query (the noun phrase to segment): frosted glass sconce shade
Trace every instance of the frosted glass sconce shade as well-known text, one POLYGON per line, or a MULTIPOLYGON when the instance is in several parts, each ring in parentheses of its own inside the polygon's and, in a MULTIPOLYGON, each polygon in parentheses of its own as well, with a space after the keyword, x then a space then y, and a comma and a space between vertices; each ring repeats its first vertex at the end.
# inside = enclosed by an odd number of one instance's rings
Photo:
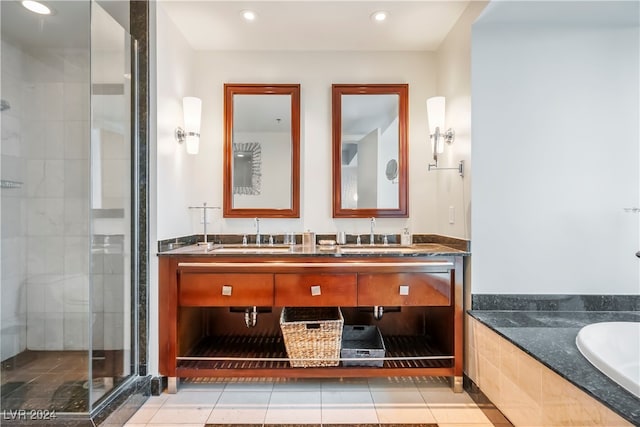
POLYGON ((436 133, 436 128, 444 129, 445 113, 445 106, 446 104, 445 97, 441 96, 432 97, 427 99, 426 103, 430 134, 436 133))
POLYGON ((181 143, 186 141, 186 150, 188 154, 197 154, 199 150, 199 145, 201 121, 201 114, 202 100, 196 97, 183 97, 184 128, 178 127, 175 131, 176 140, 181 143))
POLYGON ((438 96, 427 99, 426 104, 432 152, 434 163, 429 165, 429 170, 434 170, 453 169, 458 170, 460 176, 464 176, 463 171, 463 162, 462 160, 457 168, 442 168, 438 167, 438 155, 443 153, 445 142, 450 144, 454 141, 455 135, 454 130, 450 128, 445 131, 445 110, 446 104, 445 97, 441 96, 438 96))
POLYGON ((432 145, 432 149, 434 153, 440 154, 444 152, 444 142, 452 143, 453 137, 447 140, 448 130, 447 134, 444 134, 445 114, 445 108, 446 104, 445 97, 441 96, 438 96, 427 99, 426 103, 430 134, 432 145))

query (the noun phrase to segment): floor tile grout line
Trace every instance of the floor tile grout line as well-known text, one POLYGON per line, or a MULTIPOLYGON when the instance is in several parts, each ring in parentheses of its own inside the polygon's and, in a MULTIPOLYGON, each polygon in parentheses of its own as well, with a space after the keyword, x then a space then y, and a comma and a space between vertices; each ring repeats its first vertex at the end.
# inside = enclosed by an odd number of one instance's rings
POLYGON ((266 409, 264 415, 262 425, 264 427, 264 426, 266 423, 266 421, 270 406, 272 398, 273 398, 273 388, 274 388, 273 386, 269 394, 269 398, 266 409))
MULTIPOLYGON (((437 421, 433 415, 430 408, 425 396, 417 385, 413 379, 410 380, 414 385, 416 389, 420 394, 422 402, 425 404, 431 415, 437 426, 437 421)), ((273 398, 274 385, 273 384, 269 391, 269 402, 267 406, 267 411, 265 411, 265 415, 262 423, 262 427, 266 426, 267 413, 272 402, 273 398)), ((321 420, 320 424, 315 424, 317 425, 324 426, 325 424, 322 419, 322 410, 324 406, 323 391, 321 386, 320 391, 320 398, 321 420)), ((231 393, 236 390, 226 390, 227 382, 224 388, 220 393, 216 401, 212 410, 214 410, 222 398, 222 393, 227 392, 227 391, 231 393)), ((373 389, 370 383, 367 383, 370 398, 376 411, 376 416, 378 416, 376 407, 375 402, 373 398, 373 389)), ((299 392, 304 390, 297 390, 282 390, 283 392, 290 393, 294 393, 299 392)), ((389 425, 387 424, 381 424, 379 418, 375 425, 382 427, 389 425)), ((472 402, 476 408, 480 408, 476 401, 472 402)), ((383 391, 386 389, 379 384, 375 387, 379 387, 383 391)), ((393 389, 387 390, 391 393, 397 390, 393 389)), ((164 406, 167 402, 165 400, 160 407, 164 406)), ((406 424, 392 424, 399 426, 403 426, 406 424)), ((286 424, 276 424, 282 426, 286 426, 286 424)), ((338 390, 326 390, 329 391, 340 391, 338 390)), ((332 424, 326 424, 328 426, 332 424)), ((343 425, 349 425, 348 423, 343 425)), ((406 425, 412 425, 411 423, 406 425)), ((294 426, 298 424, 293 424, 294 426)), ((491 420, 488 421, 491 423, 491 420)), ((357 390, 353 390, 354 392, 357 390)), ((157 411, 159 408, 155 410, 157 411)))
POLYGON ((369 381, 367 379, 367 386, 373 407, 376 417, 377 422, 378 420, 378 425, 380 425, 380 417, 377 409, 376 404, 371 387, 371 385, 369 381))

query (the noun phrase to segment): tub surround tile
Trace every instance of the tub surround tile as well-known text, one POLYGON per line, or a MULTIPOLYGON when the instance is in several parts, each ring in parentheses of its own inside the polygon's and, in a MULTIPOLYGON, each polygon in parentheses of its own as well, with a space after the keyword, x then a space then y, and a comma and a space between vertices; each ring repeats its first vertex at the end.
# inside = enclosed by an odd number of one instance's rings
POLYGON ((563 426, 628 426, 632 425, 608 408, 586 394, 551 370, 536 361, 520 349, 509 353, 517 365, 527 366, 531 363, 539 363, 538 382, 544 383, 544 393, 539 393, 535 384, 510 377, 502 370, 502 352, 508 347, 515 347, 509 341, 475 319, 472 326, 476 331, 476 336, 478 351, 473 354, 480 360, 476 377, 479 385, 487 395, 509 418, 516 425, 540 426, 545 425, 558 427, 563 426), (490 337, 496 338, 499 347, 490 349, 479 344, 490 337))
MULTIPOLYGON (((484 372, 485 384, 479 384, 483 391, 502 409, 500 399, 495 401, 495 393, 499 391, 499 395, 516 396, 525 404, 538 401, 545 402, 545 395, 559 393, 558 398, 563 396, 562 388, 555 382, 556 386, 549 388, 552 381, 541 373, 546 367, 607 407, 634 424, 640 425, 640 400, 615 383, 589 363, 581 354, 574 343, 579 329, 588 324, 609 321, 640 321, 640 312, 504 312, 472 310, 468 313, 486 329, 474 328, 478 361, 478 372, 484 372), (496 383, 490 378, 498 378, 504 374, 513 384, 504 381, 496 383), (512 358, 521 350, 527 357, 512 358), (517 389, 522 390, 525 385, 527 392, 520 396, 517 389), (494 354, 493 361, 482 355, 494 354), (536 368, 536 362, 541 362, 540 368, 536 368)), ((554 407, 554 400, 539 408, 543 417, 552 412, 568 412, 565 418, 573 421, 581 416, 583 404, 571 404, 554 407)))

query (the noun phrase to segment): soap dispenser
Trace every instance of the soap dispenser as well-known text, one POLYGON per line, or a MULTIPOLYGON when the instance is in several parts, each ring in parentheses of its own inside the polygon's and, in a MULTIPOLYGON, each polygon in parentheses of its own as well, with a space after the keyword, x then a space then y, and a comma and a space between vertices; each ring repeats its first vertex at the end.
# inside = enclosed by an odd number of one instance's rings
POLYGON ((401 245, 406 246, 408 246, 412 244, 412 240, 411 235, 409 232, 409 231, 408 227, 405 227, 401 235, 401 245))

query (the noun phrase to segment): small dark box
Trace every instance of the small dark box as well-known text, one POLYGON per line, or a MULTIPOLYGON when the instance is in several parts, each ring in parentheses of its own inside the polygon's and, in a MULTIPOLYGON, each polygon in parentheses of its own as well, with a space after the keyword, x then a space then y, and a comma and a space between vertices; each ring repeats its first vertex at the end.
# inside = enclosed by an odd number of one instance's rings
POLYGON ((358 359, 360 360, 342 360, 343 366, 359 366, 382 367, 385 361, 381 360, 370 360, 373 358, 381 358, 385 356, 385 347, 383 339, 379 330, 376 326, 344 325, 342 337, 341 352, 340 351, 341 358, 358 359))

